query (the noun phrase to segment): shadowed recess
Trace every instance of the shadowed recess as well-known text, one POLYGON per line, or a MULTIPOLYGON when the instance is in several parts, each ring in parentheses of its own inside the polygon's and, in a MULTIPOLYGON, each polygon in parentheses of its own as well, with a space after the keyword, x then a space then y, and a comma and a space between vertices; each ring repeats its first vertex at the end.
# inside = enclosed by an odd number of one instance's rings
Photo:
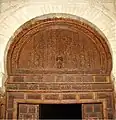
POLYGON ((40 114, 39 112, 40 116, 40 119, 82 119, 82 113, 81 109, 82 111, 81 106, 81 104, 41 104, 40 107, 40 114))

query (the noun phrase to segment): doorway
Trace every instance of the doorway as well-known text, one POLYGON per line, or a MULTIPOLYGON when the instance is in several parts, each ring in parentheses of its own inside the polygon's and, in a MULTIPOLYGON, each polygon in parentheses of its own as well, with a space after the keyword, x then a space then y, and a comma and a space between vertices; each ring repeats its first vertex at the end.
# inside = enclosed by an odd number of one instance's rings
POLYGON ((40 105, 40 109, 39 118, 42 119, 82 119, 82 105, 80 104, 42 104, 40 105))
POLYGON ((105 38, 95 29, 90 26, 90 23, 80 18, 78 20, 69 18, 59 18, 55 18, 41 19, 36 18, 25 23, 12 38, 12 42, 9 46, 7 53, 6 62, 6 66, 8 78, 5 82, 6 88, 6 110, 6 119, 17 119, 17 115, 20 120, 35 119, 57 118, 72 119, 81 119, 81 115, 83 119, 113 119, 114 115, 114 89, 112 85, 111 75, 112 67, 112 57, 108 46, 105 38), (74 102, 82 103, 82 105, 76 104, 67 104, 74 102), (82 109, 82 115, 80 114, 82 109))

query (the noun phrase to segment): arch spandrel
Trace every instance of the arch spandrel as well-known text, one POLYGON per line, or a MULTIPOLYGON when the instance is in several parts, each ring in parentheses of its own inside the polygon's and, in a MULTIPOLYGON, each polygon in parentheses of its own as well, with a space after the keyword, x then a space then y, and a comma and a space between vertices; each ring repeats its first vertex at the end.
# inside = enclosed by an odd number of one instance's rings
POLYGON ((25 24, 25 27, 22 27, 22 30, 15 36, 13 41, 9 48, 7 60, 8 68, 7 70, 8 74, 13 74, 34 73, 38 73, 43 71, 46 72, 55 72, 53 71, 59 72, 57 71, 63 72, 65 71, 78 74, 110 74, 110 73, 112 69, 112 60, 111 56, 110 51, 108 48, 107 44, 102 36, 94 29, 82 21, 69 19, 67 18, 51 18, 53 19, 38 20, 34 20, 34 19, 25 24))

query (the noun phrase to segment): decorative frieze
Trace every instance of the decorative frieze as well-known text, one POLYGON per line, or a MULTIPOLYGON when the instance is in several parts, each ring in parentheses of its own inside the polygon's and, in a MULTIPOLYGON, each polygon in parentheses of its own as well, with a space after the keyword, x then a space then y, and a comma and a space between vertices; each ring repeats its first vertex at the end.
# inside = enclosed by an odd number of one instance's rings
POLYGON ((13 91, 11 90, 15 91, 13 90, 20 91, 112 91, 113 87, 112 89, 112 84, 97 84, 95 83, 91 84, 75 83, 19 83, 15 84, 7 84, 7 91, 13 91), (102 87, 103 86, 105 87, 102 87))

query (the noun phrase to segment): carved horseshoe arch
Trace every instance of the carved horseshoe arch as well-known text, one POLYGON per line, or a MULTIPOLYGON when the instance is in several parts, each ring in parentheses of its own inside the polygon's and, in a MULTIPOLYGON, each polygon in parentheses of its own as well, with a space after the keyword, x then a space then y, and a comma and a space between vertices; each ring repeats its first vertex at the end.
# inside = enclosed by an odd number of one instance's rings
MULTIPOLYGON (((8 78, 6 82, 7 101, 6 106, 6 119, 28 119, 28 112, 20 112, 22 107, 23 109, 26 105, 30 110, 33 106, 35 109, 39 109, 39 104, 50 103, 48 102, 60 104, 65 103, 77 103, 82 104, 82 119, 88 119, 90 118, 95 119, 112 119, 114 114, 114 99, 113 95, 114 93, 114 89, 112 85, 111 75, 112 65, 112 57, 107 43, 107 39, 103 36, 95 29, 85 22, 84 21, 66 18, 50 18, 41 20, 36 18, 29 21, 23 25, 13 38, 7 53, 7 70, 8 78)), ((37 113, 33 113, 34 117, 37 118, 37 113)))
POLYGON ((35 23, 30 22, 26 23, 20 32, 15 36, 13 41, 8 51, 7 64, 7 70, 8 74, 20 74, 24 73, 28 70, 28 73, 38 73, 43 71, 46 72, 54 72, 63 71, 79 73, 90 74, 110 74, 112 69, 112 59, 111 54, 105 39, 99 34, 96 30, 85 23, 78 20, 69 19, 65 18, 53 18, 51 19, 40 20, 33 22, 35 23))

